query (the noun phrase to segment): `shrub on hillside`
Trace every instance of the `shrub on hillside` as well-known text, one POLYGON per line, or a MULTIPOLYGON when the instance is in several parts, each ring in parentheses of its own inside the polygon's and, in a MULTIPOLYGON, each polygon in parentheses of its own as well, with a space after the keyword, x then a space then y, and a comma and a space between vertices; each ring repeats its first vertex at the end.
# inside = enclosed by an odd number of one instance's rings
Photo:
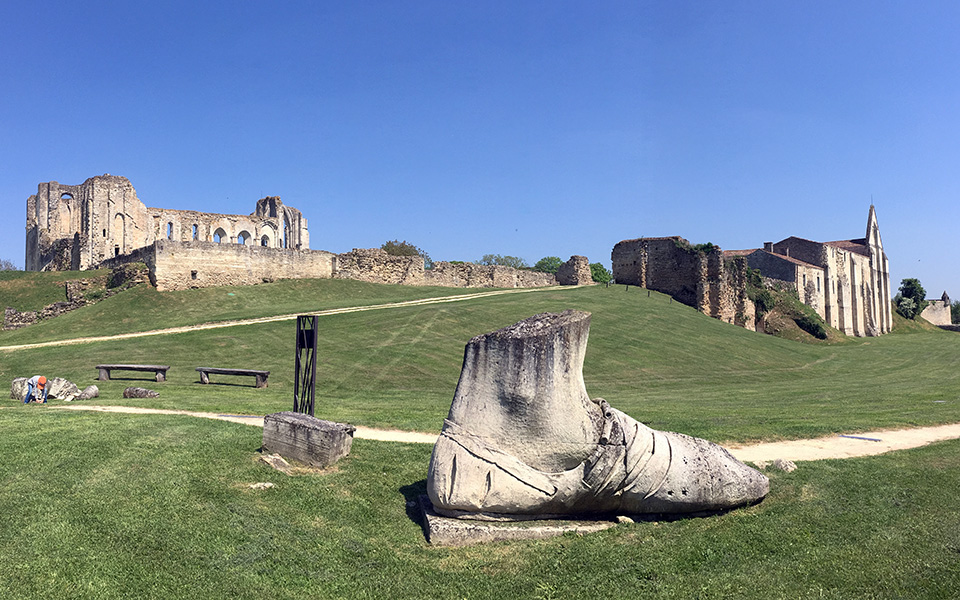
POLYGON ((917 278, 906 278, 901 281, 899 292, 895 297, 894 302, 898 313, 905 318, 910 319, 915 319, 926 308, 928 304, 925 298, 926 292, 917 278))
POLYGON ((611 281, 613 275, 605 267, 602 263, 597 262, 595 263, 590 263, 592 281, 600 283, 607 283, 611 281))
POLYGON ((793 319, 799 328, 819 339, 823 340, 827 339, 827 333, 820 319, 818 319, 806 314, 801 314, 793 319))
POLYGON ((422 249, 406 241, 392 240, 381 245, 381 249, 385 251, 388 255, 395 256, 421 256, 424 260, 425 268, 429 269, 433 267, 433 262, 429 255, 422 249))
POLYGON ((533 270, 552 274, 556 274, 563 262, 561 258, 554 256, 549 256, 541 259, 534 265, 533 270))

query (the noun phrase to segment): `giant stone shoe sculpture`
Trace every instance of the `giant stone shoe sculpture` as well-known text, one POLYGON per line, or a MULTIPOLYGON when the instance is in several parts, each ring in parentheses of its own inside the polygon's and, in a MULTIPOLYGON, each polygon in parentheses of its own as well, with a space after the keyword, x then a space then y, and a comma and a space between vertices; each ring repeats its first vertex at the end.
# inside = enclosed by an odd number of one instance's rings
POLYGON ((500 330, 473 338, 467 345, 455 397, 430 461, 427 490, 435 511, 444 516, 480 519, 525 519, 598 514, 700 513, 724 510, 753 503, 766 496, 770 484, 764 475, 738 461, 719 445, 682 434, 652 430, 599 399, 590 400, 581 375, 590 322, 589 312, 567 311, 560 314, 542 313, 500 330))

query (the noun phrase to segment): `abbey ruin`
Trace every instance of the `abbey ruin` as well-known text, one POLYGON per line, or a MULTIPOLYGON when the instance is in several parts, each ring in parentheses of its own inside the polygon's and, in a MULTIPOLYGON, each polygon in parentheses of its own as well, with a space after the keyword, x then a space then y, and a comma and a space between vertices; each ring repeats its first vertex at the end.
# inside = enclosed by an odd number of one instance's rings
POLYGON ((767 242, 762 249, 723 251, 711 245, 705 249, 693 247, 681 237, 645 238, 620 241, 612 251, 613 273, 617 282, 636 285, 668 294, 706 314, 731 322, 749 325, 754 308, 746 296, 746 278, 739 274, 745 265, 758 270, 763 277, 795 290, 800 300, 815 310, 826 323, 847 335, 860 337, 881 335, 890 332, 893 324, 888 259, 883 250, 875 209, 870 205, 865 237, 831 242, 816 242, 792 236, 776 243, 767 242))
POLYGON ((147 266, 151 283, 162 291, 229 285, 250 285, 282 279, 311 278, 343 278, 378 283, 456 287, 536 287, 556 285, 582 285, 592 283, 586 257, 573 256, 556 275, 500 266, 439 262, 427 270, 421 256, 390 256, 380 249, 357 249, 341 254, 309 249, 307 221, 297 209, 284 205, 278 197, 261 198, 250 215, 219 214, 146 207, 127 178, 107 174, 93 177, 78 185, 65 185, 53 182, 39 184, 37 193, 27 200, 25 270, 81 270, 114 267, 140 261, 147 266))

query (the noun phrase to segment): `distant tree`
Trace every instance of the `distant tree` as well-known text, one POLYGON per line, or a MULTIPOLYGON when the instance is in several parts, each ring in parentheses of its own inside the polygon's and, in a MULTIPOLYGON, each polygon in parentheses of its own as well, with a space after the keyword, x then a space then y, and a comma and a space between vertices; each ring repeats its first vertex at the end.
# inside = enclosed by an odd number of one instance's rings
POLYGON ((519 269, 525 268, 529 268, 529 265, 521 258, 508 255, 504 256, 497 254, 486 254, 478 262, 478 264, 485 265, 491 265, 506 266, 519 269))
POLYGON ((13 262, 7 259, 0 259, 0 271, 15 271, 19 270, 13 262))
POLYGON ((606 283, 612 280, 612 275, 601 262, 590 263, 591 274, 593 281, 600 283, 606 283))
POLYGON ((902 280, 899 288, 899 292, 893 300, 897 308, 897 312, 907 319, 914 319, 926 308, 927 304, 925 297, 926 293, 919 280, 915 278, 907 278, 902 280))
POLYGON ((541 259, 534 265, 533 270, 552 274, 556 274, 559 268, 563 263, 560 257, 552 256, 548 256, 541 259))
POLYGON ((405 241, 392 240, 384 243, 381 247, 388 255, 397 256, 421 256, 424 260, 425 268, 430 269, 433 265, 433 261, 425 251, 418 247, 405 241))
POLYGON ((960 301, 954 301, 951 305, 951 320, 953 324, 960 324, 960 301))

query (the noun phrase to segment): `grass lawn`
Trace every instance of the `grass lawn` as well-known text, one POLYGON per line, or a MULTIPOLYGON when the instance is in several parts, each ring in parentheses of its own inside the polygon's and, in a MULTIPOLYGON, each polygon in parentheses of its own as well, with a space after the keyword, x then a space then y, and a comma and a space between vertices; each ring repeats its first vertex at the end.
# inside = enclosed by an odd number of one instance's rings
MULTIPOLYGON (((430 548, 405 504, 423 492, 431 447, 355 440, 352 454, 328 473, 290 478, 256 462, 262 432, 257 428, 196 418, 74 412, 4 400, 0 406, 0 596, 7 598, 577 598, 954 598, 960 583, 960 440, 864 459, 802 463, 795 473, 771 473, 771 495, 759 505, 717 517, 628 525, 595 534, 458 549, 430 548), (273 481, 274 489, 253 492, 247 483, 273 481)), ((594 314, 584 373, 588 391, 652 426, 722 442, 804 437, 885 427, 960 422, 960 335, 901 326, 894 335, 811 345, 757 334, 710 319, 657 293, 595 287, 499 296, 461 302, 325 316, 320 321, 317 416, 359 424, 438 432, 452 399, 466 340, 539 312, 578 308, 594 314)), ((140 373, 115 373, 123 379, 100 383, 98 403, 263 415, 292 407, 294 324, 293 320, 170 335, 0 353, 0 381, 39 373, 69 378, 82 387, 95 381, 99 362, 170 363, 169 380, 159 385, 140 373), (270 387, 256 390, 251 379, 212 377, 215 385, 199 385, 196 365, 270 369, 270 387), (129 384, 158 389, 160 399, 124 400, 119 396, 129 384)), ((351 304, 374 304, 464 291, 327 281, 158 294, 143 286, 57 319, 15 332, 0 332, 0 346, 228 319, 312 311, 351 304)))
POLYGON ((430 446, 356 440, 352 454, 326 474, 288 477, 256 462, 261 433, 258 428, 186 417, 73 413, 36 405, 0 409, 0 483, 0 586, 6 598, 899 598, 954 598, 960 582, 960 440, 866 459, 804 463, 793 474, 773 473, 770 496, 757 506, 711 518, 627 525, 595 534, 455 549, 429 547, 405 504, 423 491, 430 446), (275 482, 273 490, 252 491, 248 483, 275 482))

